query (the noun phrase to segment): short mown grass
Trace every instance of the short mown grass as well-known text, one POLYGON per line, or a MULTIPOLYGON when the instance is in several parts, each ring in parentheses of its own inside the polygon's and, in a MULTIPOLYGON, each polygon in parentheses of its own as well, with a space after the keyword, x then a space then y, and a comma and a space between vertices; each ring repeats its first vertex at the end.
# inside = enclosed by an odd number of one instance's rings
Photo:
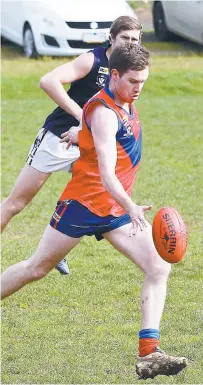
MULTIPOLYGON (((68 258, 72 275, 62 278, 56 270, 43 280, 30 285, 3 302, 2 311, 2 384, 85 384, 90 383, 107 384, 138 384, 135 372, 138 338, 141 318, 139 300, 143 277, 137 268, 104 241, 99 243, 93 238, 87 237, 73 250, 68 258)), ((161 327, 161 347, 170 354, 185 355, 189 360, 189 367, 177 376, 171 377, 160 376, 152 380, 140 380, 139 384, 198 384, 203 382, 203 360, 202 331, 203 323, 202 282, 202 225, 203 199, 202 156, 203 150, 202 123, 203 57, 153 57, 151 75, 137 104, 143 127, 143 157, 142 164, 132 196, 138 204, 153 203, 153 211, 146 215, 151 222, 159 207, 166 205, 173 206, 181 213, 188 227, 189 237, 187 254, 182 262, 173 267, 168 286, 168 294, 161 327)), ((19 56, 12 59, 2 59, 2 198, 8 195, 24 163, 31 143, 48 113, 52 111, 54 104, 38 87, 40 76, 68 59, 42 59, 37 61, 27 60, 19 56)), ((55 173, 30 205, 10 223, 2 237, 2 269, 27 257, 33 253, 55 207, 56 202, 69 177, 64 173, 55 173)))

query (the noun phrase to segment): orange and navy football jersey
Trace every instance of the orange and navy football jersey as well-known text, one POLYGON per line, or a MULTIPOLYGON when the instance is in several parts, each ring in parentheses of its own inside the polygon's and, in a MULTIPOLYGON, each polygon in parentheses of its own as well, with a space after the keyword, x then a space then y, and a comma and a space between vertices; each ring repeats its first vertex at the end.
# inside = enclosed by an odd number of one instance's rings
POLYGON ((124 214, 124 210, 113 198, 103 185, 101 181, 98 164, 97 154, 94 145, 93 137, 91 131, 91 127, 88 127, 87 122, 88 108, 91 112, 94 104, 102 103, 116 113, 118 120, 118 130, 116 134, 117 156, 117 160, 115 169, 115 173, 120 182, 129 196, 131 196, 133 186, 140 163, 142 147, 142 132, 140 122, 135 108, 132 104, 129 115, 122 107, 116 105, 114 101, 114 95, 106 86, 88 101, 84 106, 83 113, 82 129, 79 134, 79 140, 80 156, 73 166, 72 175, 72 179, 67 185, 60 198, 60 200, 72 199, 76 200, 86 207, 92 212, 101 217, 111 215, 118 217, 124 214), (89 108, 91 104, 91 109, 89 108))

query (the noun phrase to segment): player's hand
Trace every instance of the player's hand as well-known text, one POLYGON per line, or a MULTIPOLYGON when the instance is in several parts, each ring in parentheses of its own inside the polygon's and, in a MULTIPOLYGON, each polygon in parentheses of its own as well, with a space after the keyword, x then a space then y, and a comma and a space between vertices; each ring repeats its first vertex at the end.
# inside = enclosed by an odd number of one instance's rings
POLYGON ((132 208, 128 213, 131 219, 132 223, 132 227, 130 230, 129 236, 136 235, 137 230, 139 227, 142 232, 147 226, 147 222, 144 217, 144 213, 152 208, 152 205, 141 206, 134 204, 132 207, 132 208))
POLYGON ((68 149, 72 144, 78 144, 78 134, 81 128, 78 126, 74 126, 70 128, 70 130, 65 132, 61 135, 62 139, 60 139, 60 143, 67 142, 67 144, 66 148, 68 149))

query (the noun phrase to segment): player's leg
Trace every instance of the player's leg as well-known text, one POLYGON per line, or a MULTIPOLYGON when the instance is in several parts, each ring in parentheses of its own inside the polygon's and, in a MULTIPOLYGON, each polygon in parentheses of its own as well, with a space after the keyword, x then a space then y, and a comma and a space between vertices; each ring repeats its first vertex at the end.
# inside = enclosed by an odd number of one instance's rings
POLYGON ((72 238, 56 230, 52 226, 48 225, 40 241, 36 251, 33 256, 26 260, 9 267, 4 271, 1 277, 1 299, 5 298, 11 295, 22 288, 24 286, 33 281, 38 280, 46 276, 56 265, 59 261, 63 259, 65 255, 67 255, 80 240, 80 238, 72 238))
MULTIPOLYGON (((51 164, 52 164, 51 168, 52 172, 59 171, 63 171, 70 172, 72 171, 72 167, 74 163, 78 158, 80 154, 78 146, 72 145, 67 149, 67 144, 66 142, 62 143, 60 143, 59 138, 54 135, 50 132, 47 134, 47 138, 49 138, 49 145, 50 159, 52 160, 51 164)), ((67 263, 66 258, 64 258, 56 264, 56 268, 62 276, 63 275, 68 275, 70 272, 69 267, 67 263)))
POLYGON ((14 187, 8 197, 2 202, 1 209, 1 231, 3 231, 11 219, 17 214, 21 212, 28 203, 32 200, 42 187, 52 172, 59 171, 70 171, 73 163, 79 156, 79 150, 77 146, 71 146, 67 151, 66 147, 66 143, 60 143, 58 137, 50 132, 42 128, 39 131, 30 149, 27 160, 27 163, 22 170, 16 182, 14 187))
MULTIPOLYGON (((44 184, 53 171, 71 171, 72 165, 79 156, 79 148, 76 146, 71 146, 67 151, 66 147, 66 143, 60 143, 59 138, 50 132, 42 128, 39 131, 30 149, 27 160, 27 163, 22 170, 11 193, 2 203, 1 208, 1 231, 3 231, 13 216, 21 212, 24 208, 35 196, 44 184)), ((59 272, 64 275, 69 273, 69 269, 66 260, 62 259, 56 267, 59 272)))
MULTIPOLYGON (((67 150, 67 143, 60 143, 59 138, 54 135, 50 132, 48 134, 49 139, 49 143, 50 153, 52 156, 52 172, 57 171, 62 171, 71 172, 73 164, 78 158, 80 154, 79 149, 77 146, 71 145, 67 150)), ((56 266, 56 268, 62 276, 63 275, 68 275, 70 272, 67 262, 65 258, 63 258, 56 266)))
POLYGON ((188 364, 185 359, 181 357, 171 357, 166 355, 158 348, 159 342, 159 329, 161 317, 163 312, 166 295, 167 281, 170 273, 171 265, 161 259, 156 250, 153 243, 151 226, 148 224, 144 231, 137 229, 137 234, 129 238, 131 224, 128 224, 103 235, 117 250, 130 259, 144 272, 144 282, 141 295, 141 300, 142 322, 141 330, 139 334, 139 351, 140 361, 137 365, 136 369, 139 376, 145 378, 154 377, 158 374, 176 374, 188 364))
MULTIPOLYGON (((39 148, 33 158, 29 156, 28 158, 28 162, 32 162, 32 165, 39 170, 54 173, 52 172, 61 171, 71 172, 72 167, 73 163, 77 160, 80 154, 78 146, 71 146, 67 149, 67 143, 60 143, 60 139, 55 135, 52 132, 48 131, 45 135, 43 140, 39 147, 39 148), (41 167, 43 162, 43 168, 41 167)), ((59 274, 66 275, 70 273, 69 268, 67 262, 65 258, 64 258, 56 265, 56 269, 61 273, 59 274)))
POLYGON ((23 168, 18 177, 14 186, 14 187, 8 197, 2 202, 1 207, 1 232, 3 231, 9 222, 14 216, 22 211, 26 206, 35 196, 44 184, 50 175, 52 171, 46 169, 46 165, 47 159, 43 154, 45 152, 45 148, 48 147, 49 148, 46 136, 48 132, 43 128, 39 130, 39 131, 30 149, 28 154, 27 163, 23 168))
POLYGON ((150 224, 144 231, 137 230, 137 234, 129 238, 129 230, 132 225, 128 224, 119 228, 104 234, 104 236, 117 250, 130 259, 143 271, 145 276, 141 298, 142 320, 142 328, 145 329, 150 328, 159 329, 160 321, 164 306, 166 294, 166 287, 167 281, 170 271, 170 265, 161 259, 156 250, 153 243, 150 224))
POLYGON ((39 171, 26 163, 21 171, 11 192, 7 198, 2 201, 1 206, 1 232, 3 231, 9 222, 16 214, 20 213, 35 196, 39 191, 47 180, 51 174, 50 173, 46 173, 39 171))

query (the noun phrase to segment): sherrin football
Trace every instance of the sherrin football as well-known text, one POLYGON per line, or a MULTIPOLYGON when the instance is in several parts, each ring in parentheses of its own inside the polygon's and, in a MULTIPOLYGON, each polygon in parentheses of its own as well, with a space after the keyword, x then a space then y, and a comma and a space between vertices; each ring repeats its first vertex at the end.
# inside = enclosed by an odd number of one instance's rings
POLYGON ((162 207, 157 213, 154 218, 152 228, 153 239, 155 247, 161 258, 170 263, 177 263, 182 260, 186 251, 187 245, 187 231, 186 226, 178 211, 171 207, 162 207))

